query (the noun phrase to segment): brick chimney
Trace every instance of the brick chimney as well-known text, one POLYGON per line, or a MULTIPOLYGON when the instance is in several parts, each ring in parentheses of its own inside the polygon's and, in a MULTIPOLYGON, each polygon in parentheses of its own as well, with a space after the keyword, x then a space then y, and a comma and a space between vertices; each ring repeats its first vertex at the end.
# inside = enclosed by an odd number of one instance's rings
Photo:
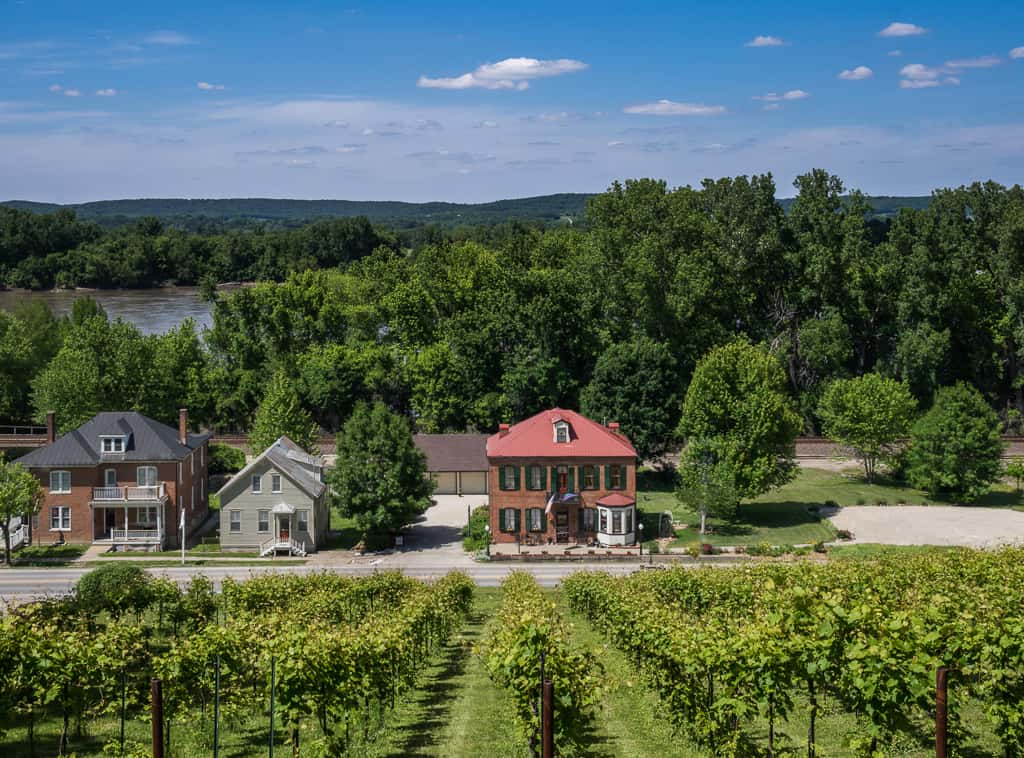
POLYGON ((47 444, 51 444, 55 442, 56 437, 55 418, 55 411, 48 411, 46 415, 46 432, 47 444))
POLYGON ((186 408, 179 409, 179 442, 183 445, 187 445, 188 412, 186 408))
POLYGON ((608 427, 612 432, 616 434, 620 434, 620 424, 617 422, 609 422, 608 427))
POLYGON ((502 437, 506 436, 509 433, 510 425, 506 423, 499 423, 499 436, 502 437))

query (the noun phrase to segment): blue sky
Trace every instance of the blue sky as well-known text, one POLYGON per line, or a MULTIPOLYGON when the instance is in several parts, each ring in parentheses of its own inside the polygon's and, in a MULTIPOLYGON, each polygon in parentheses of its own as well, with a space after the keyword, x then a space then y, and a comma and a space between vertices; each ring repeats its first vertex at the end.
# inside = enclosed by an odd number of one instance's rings
POLYGON ((0 0, 0 197, 68 202, 127 197, 272 197, 479 201, 564 191, 600 191, 615 179, 653 175, 677 186, 724 175, 774 172, 781 197, 791 195, 793 177, 816 166, 841 175, 848 185, 875 194, 924 194, 937 187, 987 179, 1016 184, 1024 171, 1024 3, 647 3, 551 2, 514 5, 459 2, 395 3, 140 2, 0 0))

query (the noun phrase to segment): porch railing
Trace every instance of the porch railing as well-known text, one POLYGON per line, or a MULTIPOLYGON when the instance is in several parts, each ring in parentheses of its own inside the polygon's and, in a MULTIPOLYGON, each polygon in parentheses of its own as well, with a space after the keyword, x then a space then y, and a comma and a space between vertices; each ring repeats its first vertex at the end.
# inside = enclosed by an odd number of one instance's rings
POLYGON ((136 501, 159 501, 167 495, 164 481, 151 486, 131 486, 125 487, 115 486, 93 487, 93 501, 113 501, 117 502, 136 501))
POLYGON ((146 530, 134 529, 120 529, 114 528, 110 530, 111 540, 117 542, 155 542, 160 540, 160 534, 159 530, 153 529, 146 530))
POLYGON ((24 523, 11 532, 10 542, 10 546, 12 550, 19 547, 27 541, 28 531, 28 525, 24 523))

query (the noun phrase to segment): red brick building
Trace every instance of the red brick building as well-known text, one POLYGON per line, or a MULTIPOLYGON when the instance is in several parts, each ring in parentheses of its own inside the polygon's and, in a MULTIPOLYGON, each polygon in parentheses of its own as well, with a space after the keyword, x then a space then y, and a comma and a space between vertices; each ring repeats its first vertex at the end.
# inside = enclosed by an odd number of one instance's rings
POLYGON ((116 547, 158 548, 180 546, 180 519, 183 511, 188 535, 209 517, 208 434, 189 434, 187 412, 182 409, 177 430, 136 412, 101 412, 74 431, 56 437, 53 413, 47 419, 48 444, 21 457, 18 462, 38 477, 47 497, 32 525, 32 541, 39 545, 57 541, 109 544, 116 547))
POLYGON ((604 426, 575 412, 558 408, 545 411, 512 426, 502 424, 498 433, 488 438, 486 448, 489 467, 490 527, 494 541, 502 543, 632 545, 636 543, 636 451, 615 422, 604 426))

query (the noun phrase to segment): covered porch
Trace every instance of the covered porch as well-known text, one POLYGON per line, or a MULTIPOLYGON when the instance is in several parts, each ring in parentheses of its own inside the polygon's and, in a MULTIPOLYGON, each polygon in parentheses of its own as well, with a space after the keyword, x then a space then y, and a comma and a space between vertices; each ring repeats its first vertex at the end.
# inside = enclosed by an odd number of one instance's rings
POLYGON ((274 506, 270 513, 271 523, 271 536, 261 543, 259 551, 260 556, 275 555, 282 552, 288 555, 306 556, 307 552, 305 542, 297 541, 293 536, 297 531, 295 522, 296 518, 294 506, 283 502, 274 506))
POLYGON ((165 535, 162 504, 140 504, 123 502, 117 505, 93 505, 93 544, 109 545, 115 549, 138 549, 159 550, 163 548, 165 535))

